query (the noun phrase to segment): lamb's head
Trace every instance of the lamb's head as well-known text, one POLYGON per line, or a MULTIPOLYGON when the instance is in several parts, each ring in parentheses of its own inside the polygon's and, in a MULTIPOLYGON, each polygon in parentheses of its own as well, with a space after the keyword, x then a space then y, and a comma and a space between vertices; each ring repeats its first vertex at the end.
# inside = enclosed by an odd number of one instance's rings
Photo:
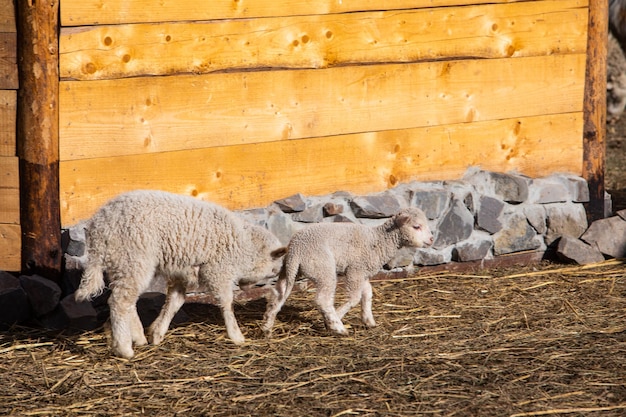
POLYGON ((250 267, 246 273, 239 281, 239 286, 246 286, 266 283, 277 277, 282 268, 284 256, 286 254, 287 248, 281 244, 278 238, 265 228, 254 225, 246 225, 245 229, 250 235, 251 252, 250 267))
POLYGON ((401 245, 403 246, 420 248, 432 245, 434 240, 433 235, 429 227, 427 217, 421 209, 412 207, 413 208, 404 209, 398 213, 393 217, 394 225, 399 229, 401 240, 401 245))

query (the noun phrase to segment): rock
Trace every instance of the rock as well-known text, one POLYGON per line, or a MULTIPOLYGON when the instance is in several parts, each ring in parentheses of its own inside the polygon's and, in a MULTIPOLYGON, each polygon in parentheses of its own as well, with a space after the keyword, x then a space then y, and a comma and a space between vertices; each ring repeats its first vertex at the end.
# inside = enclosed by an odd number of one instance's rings
POLYGON ((570 199, 565 201, 571 201, 577 203, 584 203, 589 202, 590 197, 589 192, 587 181, 583 178, 569 174, 556 174, 548 177, 550 180, 559 181, 563 183, 568 190, 570 199))
POLYGON ((621 258, 626 256, 626 222, 617 215, 612 217, 598 220, 592 223, 588 230, 584 232, 580 238, 585 242, 592 246, 597 248, 602 254, 615 258, 621 258))
POLYGON ((252 209, 236 212, 239 216, 245 220, 251 223, 259 226, 266 227, 269 214, 267 209, 261 208, 255 208, 257 209, 252 209))
POLYGON ((464 204, 458 200, 454 200, 450 208, 441 220, 438 226, 435 240, 432 246, 435 249, 440 249, 466 239, 472 234, 474 223, 474 217, 464 204))
POLYGON ((547 230, 546 217, 546 210, 544 206, 540 204, 533 204, 531 205, 524 205, 522 208, 522 212, 527 219, 531 226, 535 229, 537 233, 541 234, 545 234, 547 230))
POLYGON ((329 202, 323 205, 323 214, 325 217, 332 216, 343 213, 344 211, 344 207, 342 204, 338 204, 333 202, 329 202))
POLYGON ((545 234, 545 243, 549 246, 560 237, 565 235, 575 237, 579 237, 587 228, 588 224, 585 210, 582 204, 576 203, 568 203, 564 204, 548 204, 544 205, 546 212, 546 218, 547 230, 545 234))
POLYGON ((275 201, 275 204, 277 204, 283 212, 288 213, 298 212, 303 211, 306 207, 306 203, 304 198, 302 194, 298 193, 280 200, 275 201))
POLYGON ((74 294, 70 294, 62 299, 59 305, 62 317, 65 319, 66 327, 77 330, 83 330, 87 331, 96 329, 101 324, 98 318, 98 313, 90 301, 79 302, 75 301, 74 294))
POLYGON ((493 243, 490 235, 486 233, 476 232, 467 240, 459 243, 454 248, 452 252, 452 260, 460 262, 464 262, 480 260, 487 258, 490 254, 493 243))
POLYGON ((36 316, 41 316, 51 312, 55 309, 59 302, 61 295, 61 289, 56 283, 49 279, 37 275, 27 276, 23 275, 19 279, 22 287, 26 293, 29 300, 32 310, 36 316))
POLYGON ((9 326, 27 321, 31 315, 30 305, 26 293, 20 284, 20 280, 9 273, 4 271, 0 271, 0 325, 9 326))
POLYGON ((405 268, 412 265, 416 249, 412 248, 405 247, 398 251, 397 255, 390 261, 385 265, 385 269, 405 268))
POLYGON ((442 216, 442 215, 448 207, 451 200, 452 193, 444 189, 419 189, 413 191, 411 197, 410 202, 411 206, 415 206, 423 210, 428 219, 436 219, 442 216))
POLYGON ((506 202, 515 204, 524 202, 528 199, 529 191, 528 190, 530 179, 520 175, 485 171, 474 168, 469 168, 463 178, 464 180, 470 183, 481 193, 489 196, 494 197, 506 202))
POLYGON ((306 223, 317 223, 323 221, 323 213, 321 204, 317 204, 302 210, 304 211, 293 213, 292 218, 294 221, 306 223))
POLYGON ((400 198, 392 192, 387 191, 382 193, 361 197, 355 197, 350 203, 350 205, 354 214, 357 218, 384 218, 393 216, 401 210, 404 206, 400 198))
POLYGON ((460 180, 453 181, 446 181, 443 183, 446 189, 452 193, 452 199, 461 200, 463 203, 472 214, 474 214, 476 209, 475 201, 478 200, 478 196, 474 196, 475 191, 476 191, 474 186, 468 182, 460 180))
POLYGON ((574 262, 581 265, 600 262, 604 261, 604 257, 598 249, 590 245, 589 245, 578 239, 570 236, 562 236, 559 240, 556 253, 560 260, 568 262, 574 262))
POLYGON ((494 248, 493 246, 494 255, 500 255, 529 250, 539 249, 542 245, 535 230, 530 225, 524 216, 514 211, 503 216, 505 223, 501 231, 493 235, 494 248))
POLYGON ((546 204, 551 203, 566 202, 570 200, 571 196, 570 191, 564 183, 553 178, 539 178, 531 181, 527 202, 529 203, 546 204))
POLYGON ((357 219, 349 215, 345 214, 340 214, 332 216, 326 217, 325 217, 322 222, 341 223, 358 223, 357 219))
POLYGON ((478 227, 492 234, 502 230, 502 224, 499 219, 499 217, 503 211, 505 205, 502 201, 492 197, 486 196, 481 196, 479 200, 479 208, 477 212, 477 223, 478 227))
POLYGON ((302 225, 293 221, 290 215, 286 214, 281 211, 271 212, 267 221, 267 227, 281 242, 284 246, 288 244, 293 234, 298 230, 303 227, 302 225))
POLYGON ((68 254, 73 256, 82 257, 85 253, 85 232, 86 222, 81 222, 76 225, 71 227, 63 232, 64 238, 61 240, 67 240, 67 247, 63 250, 68 254))
POLYGON ((440 250, 436 250, 431 248, 423 248, 417 249, 413 261, 415 265, 428 266, 438 265, 443 264, 450 263, 452 259, 452 248, 451 246, 440 250))

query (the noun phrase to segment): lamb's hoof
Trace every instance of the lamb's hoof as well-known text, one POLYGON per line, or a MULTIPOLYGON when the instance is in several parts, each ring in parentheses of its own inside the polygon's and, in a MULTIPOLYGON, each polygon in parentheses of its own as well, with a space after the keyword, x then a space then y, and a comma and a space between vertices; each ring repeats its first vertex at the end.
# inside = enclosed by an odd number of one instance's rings
POLYGON ((128 347, 123 348, 119 346, 114 346, 112 349, 113 354, 118 357, 120 357, 126 359, 130 359, 134 356, 134 352, 132 348, 126 348, 128 347))
POLYGON ((135 346, 144 346, 148 344, 148 341, 144 335, 143 337, 139 338, 137 338, 139 339, 134 341, 135 346))

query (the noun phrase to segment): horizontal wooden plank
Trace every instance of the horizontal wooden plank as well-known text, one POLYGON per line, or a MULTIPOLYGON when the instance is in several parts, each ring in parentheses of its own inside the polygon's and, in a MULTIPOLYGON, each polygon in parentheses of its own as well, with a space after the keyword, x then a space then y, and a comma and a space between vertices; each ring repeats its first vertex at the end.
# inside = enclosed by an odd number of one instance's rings
POLYGON ((14 90, 0 90, 0 156, 16 156, 16 114, 17 110, 16 106, 17 92, 14 90))
POLYGON ((63 29, 60 38, 60 76, 65 79, 87 80, 185 73, 198 74, 230 69, 289 68, 320 68, 357 63, 411 62, 462 57, 497 58, 573 53, 585 53, 587 38, 586 0, 554 0, 466 7, 290 17, 193 23, 189 22, 175 23, 104 26, 63 29))
POLYGON ((535 178, 557 172, 569 172, 580 176, 582 160, 582 112, 564 114, 379 132, 220 147, 196 150, 61 162, 60 167, 60 189, 62 225, 68 226, 91 215, 101 204, 121 192, 140 188, 159 189, 187 195, 195 195, 235 209, 265 206, 277 199, 299 192, 309 195, 319 195, 341 190, 362 194, 380 191, 400 183, 418 180, 459 179, 470 165, 501 172, 515 170, 535 178))
POLYGON ((19 186, 19 159, 14 156, 0 156, 0 188, 6 188, 17 189, 19 186))
POLYGON ((20 224, 19 188, 4 188, 0 187, 0 223, 5 224, 20 224))
MULTIPOLYGON (((400 0, 388 1, 382 6, 380 0, 352 0, 348 1, 334 0, 213 0, 209 1, 187 0, 163 0, 156 3, 152 0, 61 0, 60 16, 61 26, 69 26, 177 21, 198 21, 205 20, 288 16, 343 13, 384 9, 389 10, 460 5, 470 3, 466 0, 400 0)), ((469 4, 476 4, 508 2, 511 0, 474 0, 469 4)))
POLYGON ((60 159, 65 160, 151 153, 218 146, 438 125, 580 111, 582 107, 585 61, 584 54, 539 57, 348 67, 314 70, 212 74, 201 76, 158 77, 84 82, 62 82, 60 88, 60 159))
POLYGON ((0 255, 0 270, 9 271, 14 271, 16 272, 21 270, 21 229, 19 225, 5 224, 0 224, 0 255))
POLYGON ((17 36, 15 32, 10 33, 0 32, 0 90, 13 89, 17 89, 19 85, 18 77, 17 56, 17 36))

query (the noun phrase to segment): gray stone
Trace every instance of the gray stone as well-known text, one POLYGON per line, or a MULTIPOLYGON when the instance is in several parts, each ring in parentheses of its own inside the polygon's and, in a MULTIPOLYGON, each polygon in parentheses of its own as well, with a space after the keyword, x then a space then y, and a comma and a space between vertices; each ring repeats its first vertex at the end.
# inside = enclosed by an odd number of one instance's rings
POLYGON ((503 216, 504 226, 501 231, 493 235, 494 248, 493 246, 494 255, 500 255, 517 252, 538 249, 542 246, 542 242, 538 238, 536 231, 530 225, 525 216, 515 212, 507 213, 503 216))
POLYGON ((317 223, 322 221, 323 217, 323 210, 321 204, 315 204, 314 206, 308 207, 303 211, 292 214, 292 218, 294 221, 306 223, 317 223))
POLYGON ((531 205, 524 205, 522 208, 522 212, 526 217, 531 226, 540 234, 544 234, 547 230, 546 217, 546 210, 544 206, 539 204, 533 204, 531 205))
POLYGON ((478 227, 492 234, 502 230, 502 224, 499 218, 503 211, 505 205, 502 201, 492 197, 486 196, 481 196, 479 200, 479 208, 477 212, 477 223, 478 227))
POLYGON ((589 198, 590 198, 588 185, 586 180, 583 178, 569 174, 561 173, 563 174, 555 174, 547 177, 553 180, 560 181, 566 186, 569 192, 570 199, 568 200, 573 202, 582 203, 589 202, 589 198))
POLYGON ((323 214, 325 217, 329 216, 333 216, 344 212, 344 205, 333 202, 329 202, 323 205, 323 214))
POLYGON ((354 214, 357 218, 384 218, 393 216, 401 210, 404 206, 400 197, 393 193, 387 191, 382 193, 361 197, 355 197, 350 203, 350 205, 354 214))
POLYGON ((433 246, 434 249, 440 249, 466 239, 471 235, 474 228, 474 218, 472 214, 463 203, 458 200, 454 200, 451 206, 439 223, 436 234, 436 237, 433 246))
POLYGON ((86 222, 81 222, 76 225, 62 231, 62 241, 66 242, 64 250, 66 254, 79 257, 85 255, 85 230, 86 222))
POLYGON ((588 224, 585 210, 582 204, 578 203, 564 203, 560 204, 548 204, 544 205, 546 209, 546 218, 547 230, 545 234, 545 241, 547 245, 550 245, 560 237, 565 235, 575 237, 580 237, 583 232, 587 229, 588 224))
POLYGON ((464 180, 472 184, 480 193, 497 198, 509 203, 522 203, 528 199, 529 191, 529 185, 530 179, 526 177, 517 174, 493 172, 485 171, 473 168, 469 168, 463 178, 464 180))
POLYGON ((437 250, 430 248, 423 248, 417 249, 414 258, 414 264, 424 266, 431 266, 443 264, 450 263, 452 259, 452 251, 453 247, 449 245, 449 247, 437 250))
POLYGON ((77 290, 81 280, 84 267, 83 265, 86 260, 86 257, 78 257, 64 254, 63 260, 64 262, 63 274, 61 278, 61 289, 63 294, 67 294, 75 292, 77 290))
POLYGON ((56 283, 49 279, 36 275, 28 276, 24 275, 20 277, 20 282, 22 287, 26 293, 31 305, 32 310, 36 316, 42 316, 54 310, 58 304, 61 297, 61 288, 56 283))
POLYGON ((626 209, 624 209, 617 211, 615 214, 621 218, 621 219, 626 221, 626 209))
POLYGON ((20 284, 20 280, 9 273, 4 271, 0 271, 0 325, 9 326, 27 321, 31 315, 30 305, 26 293, 20 284))
POLYGON ((452 252, 452 260, 460 262, 464 262, 480 260, 490 257, 490 253, 493 243, 489 234, 479 232, 475 232, 468 240, 458 243, 454 248, 452 252))
POLYGON ((300 223, 294 222, 289 214, 286 214, 281 211, 271 212, 267 221, 267 227, 280 241, 284 245, 288 244, 293 234, 304 226, 300 223))
POLYGON ((592 223, 586 232, 582 234, 581 239, 592 246, 597 248, 602 254, 615 258, 622 258, 626 256, 626 222, 617 215, 612 217, 598 220, 592 223))
POLYGON ((259 226, 266 227, 269 214, 267 209, 263 208, 257 208, 253 209, 244 210, 236 212, 238 216, 251 223, 259 226))
POLYGON ((298 193, 280 200, 276 200, 275 202, 280 208, 283 212, 288 213, 298 212, 303 211, 306 207, 306 203, 304 198, 302 194, 298 193))
POLYGON ((563 261, 570 262, 574 262, 581 265, 600 262, 604 261, 604 257, 600 251, 597 248, 585 243, 579 239, 569 236, 562 236, 559 240, 556 253, 558 258, 563 261))
POLYGON ((95 330, 100 324, 97 312, 92 303, 88 301, 80 302, 75 301, 74 294, 70 294, 62 299, 59 304, 61 315, 65 319, 66 327, 78 330, 95 330))
POLYGON ((452 181, 446 181, 443 183, 445 187, 452 195, 452 199, 461 200, 463 203, 471 213, 475 213, 476 209, 476 204, 474 203, 478 200, 478 196, 474 195, 476 191, 475 187, 468 182, 460 180, 456 180, 452 181))
POLYGON ((385 265, 386 269, 404 268, 412 265, 416 249, 412 248, 405 247, 400 249, 394 258, 385 265))
POLYGON ((360 223, 357 219, 352 216, 345 214, 340 214, 332 216, 326 217, 325 217, 322 222, 337 223, 360 223))
POLYGON ((448 207, 451 200, 451 193, 444 189, 420 189, 412 191, 410 201, 410 206, 415 206, 423 210, 428 219, 436 219, 442 216, 442 215, 448 207))
POLYGON ((553 178, 539 178, 531 181, 528 194, 528 203, 546 204, 551 203, 565 202, 570 201, 570 191, 564 183, 553 178))
POLYGON ((612 216, 613 214, 613 210, 612 199, 609 193, 605 191, 604 198, 604 218, 607 218, 612 216))

